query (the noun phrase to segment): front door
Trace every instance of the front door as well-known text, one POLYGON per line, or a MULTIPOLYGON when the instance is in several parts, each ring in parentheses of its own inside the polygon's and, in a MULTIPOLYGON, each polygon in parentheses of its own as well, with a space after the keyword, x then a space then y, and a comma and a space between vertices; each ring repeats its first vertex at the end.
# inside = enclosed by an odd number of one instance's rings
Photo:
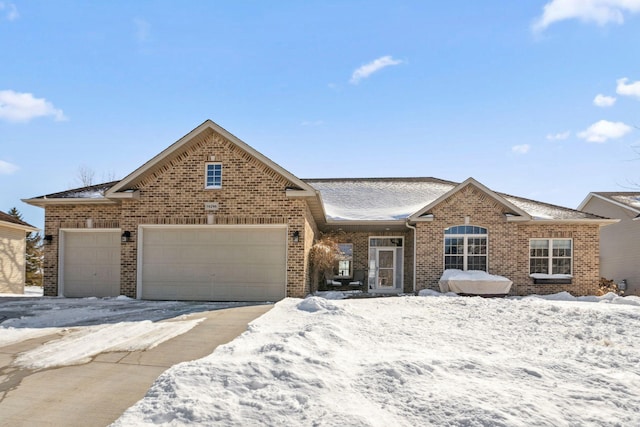
POLYGON ((395 257, 395 249, 391 248, 376 248, 377 267, 378 265, 376 285, 377 283, 377 289, 383 290, 387 290, 395 288, 395 270, 396 266, 395 257))
POLYGON ((369 263, 368 288, 370 292, 393 293, 400 293, 403 289, 403 237, 369 237, 369 263))

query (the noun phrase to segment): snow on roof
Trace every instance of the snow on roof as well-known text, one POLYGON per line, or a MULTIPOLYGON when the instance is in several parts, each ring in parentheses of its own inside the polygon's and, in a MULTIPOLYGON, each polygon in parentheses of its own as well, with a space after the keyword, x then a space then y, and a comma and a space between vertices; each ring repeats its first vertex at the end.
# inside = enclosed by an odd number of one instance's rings
MULTIPOLYGON (((432 178, 350 178, 346 179, 309 179, 303 180, 320 191, 328 219, 335 220, 395 220, 404 219, 427 205, 454 188, 458 183, 432 178)), ((600 217, 575 210, 518 197, 497 193, 515 206, 523 210, 536 219, 594 219, 600 217)))
POLYGON ((103 198, 105 192, 119 181, 112 181, 114 182, 103 183, 90 186, 73 189, 68 190, 60 192, 48 194, 43 196, 36 197, 36 199, 61 198, 89 198, 93 199, 98 198, 103 198))
POLYGON ((614 200, 629 206, 636 209, 640 209, 640 193, 630 193, 626 194, 619 194, 610 197, 614 200))
POLYGON ((335 220, 392 220, 405 219, 456 186, 456 183, 430 178, 355 178, 353 179, 309 179, 303 180, 320 191, 328 219, 335 220))
POLYGON ((568 208, 523 198, 497 193, 499 194, 514 205, 525 211, 535 219, 600 219, 604 217, 568 208))

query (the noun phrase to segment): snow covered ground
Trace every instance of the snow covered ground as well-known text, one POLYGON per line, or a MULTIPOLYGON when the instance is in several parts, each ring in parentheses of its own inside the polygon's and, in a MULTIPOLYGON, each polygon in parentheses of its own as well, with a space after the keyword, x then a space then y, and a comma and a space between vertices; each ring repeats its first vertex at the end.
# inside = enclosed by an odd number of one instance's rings
POLYGON ((0 295, 0 347, 40 337, 52 336, 48 342, 31 350, 20 354, 12 364, 16 366, 30 369, 40 369, 84 363, 99 353, 113 351, 130 351, 150 349, 169 339, 186 332, 198 324, 202 320, 189 318, 190 313, 247 305, 246 303, 232 303, 140 301, 124 297, 71 299, 63 298, 29 298, 42 293, 40 289, 26 289, 25 295, 0 295), (166 319, 171 319, 166 322, 158 322, 166 319))
MULTIPOLYGON (((576 299, 565 293, 544 297, 489 299, 449 296, 427 291, 420 297, 331 300, 319 297, 282 300, 269 312, 251 323, 247 332, 203 359, 174 366, 159 378, 144 398, 117 420, 115 426, 177 425, 427 426, 565 426, 640 425, 640 297, 619 298, 614 295, 576 299)), ((340 297, 336 292, 325 296, 340 297)))
MULTIPOLYGON (((376 426, 452 425, 479 426, 581 425, 640 425, 640 298, 615 296, 574 298, 565 293, 542 297, 495 299, 471 298, 425 291, 419 296, 340 300, 344 295, 334 292, 305 299, 285 299, 250 325, 249 330, 208 357, 171 368, 158 379, 145 398, 125 413, 114 425, 325 425, 376 426)), ((15 365, 35 369, 79 363, 100 352, 150 348, 197 325, 188 313, 243 304, 136 301, 126 298, 0 298, 0 346, 50 334, 53 340, 17 357, 15 365)))

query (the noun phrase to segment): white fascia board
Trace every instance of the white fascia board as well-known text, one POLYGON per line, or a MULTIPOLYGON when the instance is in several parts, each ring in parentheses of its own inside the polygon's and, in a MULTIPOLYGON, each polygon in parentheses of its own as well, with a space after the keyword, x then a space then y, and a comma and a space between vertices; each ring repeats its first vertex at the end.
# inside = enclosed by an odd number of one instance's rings
POLYGON ((7 228, 11 228, 25 231, 26 232, 36 232, 40 230, 40 229, 31 226, 27 226, 10 222, 0 220, 0 226, 7 228))
MULTIPOLYGON (((587 204, 591 199, 593 197, 597 195, 592 192, 590 192, 586 197, 579 205, 577 208, 577 210, 582 211, 587 204)), ((604 200, 606 200, 606 199, 602 197, 598 197, 604 200)))
POLYGON ((25 203, 29 204, 33 206, 41 207, 45 207, 49 205, 58 205, 95 204, 117 204, 116 201, 105 198, 37 198, 35 199, 20 199, 25 203))

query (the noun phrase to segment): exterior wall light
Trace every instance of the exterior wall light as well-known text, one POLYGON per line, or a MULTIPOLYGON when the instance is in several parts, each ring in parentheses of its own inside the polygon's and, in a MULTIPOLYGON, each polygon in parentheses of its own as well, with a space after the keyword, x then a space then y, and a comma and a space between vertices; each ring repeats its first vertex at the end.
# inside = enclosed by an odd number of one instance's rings
POLYGON ((44 236, 43 239, 44 244, 49 245, 52 243, 53 239, 53 235, 48 234, 44 236))
POLYGON ((292 235, 292 239, 294 243, 298 243, 300 239, 300 232, 298 231, 294 231, 292 235))
POLYGON ((128 242, 132 241, 131 232, 129 231, 124 231, 121 236, 121 241, 124 242, 128 242))

